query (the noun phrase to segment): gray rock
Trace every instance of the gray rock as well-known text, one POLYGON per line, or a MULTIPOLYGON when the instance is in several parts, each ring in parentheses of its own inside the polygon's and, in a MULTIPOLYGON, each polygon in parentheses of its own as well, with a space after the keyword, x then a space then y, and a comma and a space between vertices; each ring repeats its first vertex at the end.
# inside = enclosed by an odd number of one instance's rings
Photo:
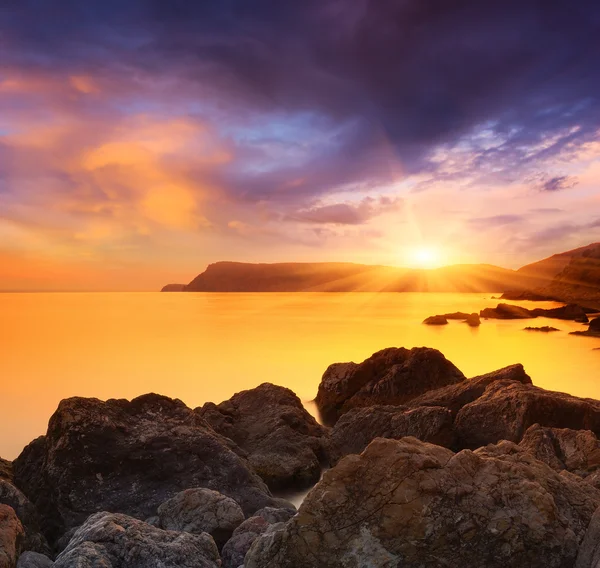
POLYGON ((55 562, 55 568, 216 568, 220 565, 219 553, 213 539, 205 533, 199 535, 195 534, 162 530, 125 515, 102 512, 93 515, 78 529, 67 547, 58 557, 55 562))
POLYGON ((155 515, 159 505, 185 489, 203 487, 216 490, 236 500, 248 516, 266 506, 278 506, 279 500, 272 497, 264 482, 248 468, 247 462, 234 452, 235 443, 217 434, 199 415, 179 401, 151 394, 131 400, 111 400, 104 402, 95 399, 75 398, 64 400, 50 420, 47 435, 32 442, 14 462, 15 478, 17 484, 34 504, 42 517, 45 533, 53 543, 71 528, 81 525, 89 515, 102 510, 124 513, 143 520, 155 515))
POLYGON ((26 551, 20 555, 17 565, 17 568, 51 568, 54 566, 54 562, 51 559, 44 555, 36 552, 30 551, 26 551))
POLYGON ((347 454, 359 454, 376 438, 380 437, 384 438, 397 439, 407 436, 413 436, 423 441, 450 448, 454 445, 453 420, 451 412, 447 408, 439 407, 419 407, 412 409, 402 406, 374 406, 366 408, 359 408, 351 410, 343 415, 337 422, 331 431, 329 452, 332 465, 347 454))
POLYGON ((324 442, 327 432, 304 408, 300 399, 290 389, 266 383, 256 388, 238 393, 228 400, 218 405, 209 402, 197 411, 217 432, 232 440, 246 452, 250 464, 255 472, 259 474, 271 489, 278 490, 292 488, 296 490, 311 486, 319 479, 321 471, 321 462, 325 461, 324 450, 324 442))
POLYGON ((402 405, 431 390, 467 381, 463 374, 437 350, 423 347, 410 349, 400 348, 388 348, 376 353, 361 363, 336 363, 328 367, 320 383, 316 400, 317 406, 325 422, 333 424, 343 414, 353 408, 377 405, 402 405))
POLYGON ((24 530, 13 508, 7 505, 0 504, 0 568, 15 568, 18 557, 22 551, 23 541, 25 535, 24 530))
POLYGON ((471 568, 561 568, 573 566, 580 543, 600 499, 600 490, 559 474, 512 443, 507 442, 474 452, 467 450, 454 454, 449 450, 410 438, 399 440, 376 439, 361 455, 348 456, 326 473, 301 506, 297 515, 277 530, 256 539, 245 558, 245 568, 383 567, 418 566, 422 568, 438 568, 442 566, 467 566, 471 568))
POLYGON ((580 547, 575 566, 575 568, 600 568, 600 508, 594 514, 591 520, 582 543, 580 547))
POLYGON ((161 528, 168 530, 189 532, 194 534, 209 533, 213 538, 220 549, 231 536, 235 528, 241 524, 245 519, 242 509, 234 500, 219 493, 208 489, 188 489, 176 495, 158 507, 158 514, 161 528))

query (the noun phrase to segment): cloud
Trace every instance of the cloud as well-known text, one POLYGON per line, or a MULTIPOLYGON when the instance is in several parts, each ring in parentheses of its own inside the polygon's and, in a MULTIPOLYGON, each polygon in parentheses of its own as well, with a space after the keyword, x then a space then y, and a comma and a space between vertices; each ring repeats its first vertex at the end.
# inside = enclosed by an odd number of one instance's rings
POLYGON ((541 184, 540 189, 542 191, 554 192, 572 188, 579 183, 575 177, 571 176, 561 175, 563 176, 555 176, 548 179, 541 184))
POLYGON ((468 223, 477 230, 481 230, 492 229, 498 227, 502 227, 506 225, 512 225, 524 221, 525 217, 521 215, 509 214, 499 215, 487 217, 473 218, 468 220, 468 223))

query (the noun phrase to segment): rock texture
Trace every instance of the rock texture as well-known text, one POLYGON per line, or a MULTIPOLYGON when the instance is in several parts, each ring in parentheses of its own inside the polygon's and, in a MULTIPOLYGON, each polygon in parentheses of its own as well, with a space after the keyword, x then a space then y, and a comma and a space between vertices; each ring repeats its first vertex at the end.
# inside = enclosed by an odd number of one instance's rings
POLYGON ((207 533, 211 535, 220 549, 231 536, 235 528, 241 524, 245 519, 242 509, 234 500, 219 493, 208 489, 188 489, 176 495, 161 505, 158 509, 160 527, 167 530, 188 532, 196 534, 207 533))
POLYGON ((91 516, 77 531, 66 548, 56 559, 55 568, 218 568, 220 564, 219 554, 212 537, 205 533, 200 535, 162 530, 125 515, 102 512, 91 516))
POLYGON ((441 566, 467 566, 471 568, 564 568, 572 566, 592 515, 600 501, 600 491, 561 475, 509 442, 474 452, 465 451, 455 454, 446 449, 421 442, 413 438, 405 438, 400 441, 377 439, 359 456, 348 456, 327 472, 303 503, 298 514, 279 530, 261 536, 253 544, 245 559, 245 568, 287 568, 340 567, 344 568, 418 566, 422 568, 437 568, 441 566))
POLYGON ((11 462, 0 458, 0 480, 2 479, 13 482, 13 477, 12 464, 11 462))
POLYGON ((246 452, 250 465, 272 489, 300 488, 307 487, 318 481, 321 471, 321 462, 325 461, 324 450, 324 442, 327 432, 304 408, 300 399, 289 389, 271 384, 265 383, 256 388, 238 393, 228 400, 218 405, 209 402, 197 411, 216 431, 232 440, 246 452))
POLYGON ((447 408, 455 415, 462 407, 482 396, 488 386, 497 381, 516 381, 525 384, 532 384, 531 379, 521 364, 515 364, 490 373, 484 374, 462 382, 442 388, 430 391, 410 401, 409 405, 413 407, 422 406, 439 406, 447 408))
POLYGON ((575 568, 600 568, 600 508, 594 514, 588 528, 583 541, 580 547, 576 563, 575 568))
POLYGON ((14 510, 9 506, 0 503, 0 568, 15 568, 18 557, 22 549, 24 534, 24 530, 14 510))
POLYGON ((513 381, 497 381, 487 387, 484 393, 476 400, 462 407, 455 418, 455 431, 460 447, 475 448, 503 440, 508 440, 516 443, 520 442, 528 428, 534 424, 558 428, 569 428, 575 430, 591 430, 596 433, 600 432, 600 401, 578 398, 567 394, 545 390, 534 386, 513 381))
POLYGON ((406 436, 413 436, 423 441, 450 448, 454 445, 453 422, 452 413, 447 408, 422 406, 412 409, 401 406, 373 406, 373 407, 353 409, 342 416, 332 430, 330 438, 330 458, 333 465, 347 454, 359 454, 376 438, 400 439, 406 436))
POLYGON ((25 535, 23 541, 23 549, 47 554, 51 551, 45 538, 41 533, 41 522, 38 514, 34 506, 20 490, 7 480, 0 479, 0 504, 8 505, 13 508, 25 530, 25 535))
POLYGON ((222 551, 222 568, 237 568, 243 565, 246 554, 255 540, 261 535, 281 527, 281 524, 287 521, 295 514, 287 509, 281 509, 265 508, 243 523, 235 530, 231 539, 227 542, 222 551))
POLYGON ((203 419, 180 401, 151 394, 131 400, 112 400, 104 402, 94 399, 75 398, 64 400, 50 420, 47 435, 32 442, 14 462, 16 483, 32 501, 42 516, 46 534, 53 542, 70 529, 82 524, 90 514, 105 510, 124 513, 142 519, 155 515, 158 506, 177 493, 188 488, 204 487, 216 490, 236 500, 248 515, 265 506, 276 506, 280 501, 272 497, 262 481, 232 449, 233 443, 214 432, 203 419))
POLYGON ((48 557, 42 554, 30 551, 27 551, 20 555, 17 565, 17 568, 51 568, 54 566, 54 562, 48 557))
POLYGON ((519 445, 537 459, 544 462, 557 471, 566 470, 582 477, 586 477, 600 469, 600 442, 595 434, 588 430, 573 430, 565 428, 553 428, 543 427, 538 424, 534 424, 526 432, 519 445))
POLYGON ((402 405, 430 390, 462 382, 466 380, 463 374, 437 350, 423 347, 414 349, 396 348, 388 348, 376 353, 361 363, 335 363, 326 370, 319 386, 316 403, 325 422, 333 423, 343 414, 353 408, 384 404, 402 405))

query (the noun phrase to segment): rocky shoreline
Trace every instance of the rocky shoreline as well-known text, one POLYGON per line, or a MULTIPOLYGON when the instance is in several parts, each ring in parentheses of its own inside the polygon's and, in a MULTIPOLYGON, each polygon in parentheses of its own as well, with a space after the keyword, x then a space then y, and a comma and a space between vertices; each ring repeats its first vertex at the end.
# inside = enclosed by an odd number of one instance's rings
POLYGON ((266 383, 223 402, 190 409, 181 401, 150 393, 129 401, 73 398, 62 401, 49 422, 47 434, 31 442, 13 463, 0 459, 0 568, 200 568, 435 567, 463 565, 471 567, 598 568, 600 551, 600 401, 537 388, 520 364, 469 379, 437 349, 384 348, 361 363, 335 363, 325 371, 315 400, 325 425, 317 423, 290 389, 266 383), (312 487, 299 509, 277 494, 312 487))

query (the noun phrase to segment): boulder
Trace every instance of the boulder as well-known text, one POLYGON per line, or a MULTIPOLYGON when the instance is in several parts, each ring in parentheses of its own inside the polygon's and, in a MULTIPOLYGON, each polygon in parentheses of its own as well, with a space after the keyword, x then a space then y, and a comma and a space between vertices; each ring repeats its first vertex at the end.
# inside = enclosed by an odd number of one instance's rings
POLYGON ((520 442, 528 428, 534 424, 557 428, 569 428, 575 430, 591 430, 596 433, 600 432, 600 401, 579 398, 563 393, 548 391, 534 386, 513 381, 496 381, 488 386, 483 394, 477 399, 461 408, 455 419, 455 432, 459 446, 465 448, 475 448, 503 440, 508 440, 516 443, 520 442))
POLYGON ((600 337, 600 317, 594 317, 589 323, 588 330, 584 331, 579 331, 571 332, 571 334, 576 335, 589 336, 596 337, 600 337))
POLYGON ((527 319, 535 317, 530 310, 517 306, 503 303, 499 303, 496 308, 486 308, 480 311, 480 317, 490 319, 527 319))
POLYGON ((159 506, 158 513, 160 527, 167 530, 188 532, 196 534, 207 533, 211 535, 220 549, 231 536, 235 528, 245 520, 244 514, 240 506, 232 499, 212 490, 206 489, 188 489, 176 495, 159 506))
POLYGON ((213 431, 203 419, 180 401, 149 393, 131 401, 119 400, 100 401, 96 399, 74 398, 62 401, 50 420, 47 434, 31 443, 14 463, 16 483, 34 504, 41 515, 46 536, 53 542, 70 529, 81 525, 90 514, 104 510, 127 514, 143 520, 154 515, 159 505, 184 489, 203 487, 216 490, 236 500, 247 515, 266 506, 278 506, 279 500, 273 498, 262 481, 235 452, 235 444, 213 431))
POLYGON ((205 533, 199 535, 195 534, 162 530, 125 515, 102 512, 90 516, 87 520, 76 532, 67 547, 56 559, 54 568, 84 568, 88 567, 117 568, 218 568, 220 564, 219 554, 213 539, 205 533))
POLYGON ((458 453, 411 438, 399 440, 375 439, 360 456, 347 456, 324 475, 320 483, 310 492, 296 516, 279 529, 256 539, 246 556, 244 568, 289 568, 340 567, 344 568, 418 566, 422 568, 437 568, 441 566, 467 566, 471 568, 562 568, 574 565, 579 545, 600 499, 600 490, 560 475, 513 444, 505 442, 499 447, 458 453))
POLYGON ((461 312, 455 312, 453 313, 448 313, 444 314, 444 317, 449 320, 466 320, 470 315, 469 313, 461 312))
POLYGON ((360 454, 376 437, 398 439, 408 436, 413 436, 423 441, 446 447, 453 447, 454 440, 453 431, 453 415, 447 408, 422 406, 412 409, 401 406, 372 406, 372 407, 352 409, 340 418, 331 431, 329 452, 332 465, 347 454, 360 454))
POLYGON ((13 481, 13 477, 12 462, 0 458, 0 480, 4 479, 8 481, 13 481))
POLYGON ((479 314, 475 313, 471 313, 473 314, 468 315, 465 321, 468 325, 472 327, 476 327, 480 326, 481 322, 479 314))
POLYGON ((574 430, 566 428, 555 428, 543 427, 536 423, 528 428, 519 445, 539 460, 544 462, 557 471, 566 470, 584 478, 600 469, 600 442, 595 434, 589 430, 574 430))
POLYGON ((588 320, 587 315, 589 310, 577 304, 567 304, 567 305, 555 308, 549 309, 536 308, 530 311, 535 316, 545 317, 549 318, 578 321, 588 320))
POLYGON ((27 551, 20 555, 17 565, 17 568, 51 568, 54 566, 54 562, 47 556, 39 553, 30 551, 27 551))
POLYGON ((50 548, 45 538, 41 533, 41 520, 34 506, 21 491, 8 481, 4 479, 0 479, 0 503, 12 507, 17 515, 25 531, 25 535, 23 541, 23 549, 46 554, 50 554, 50 548))
POLYGON ((0 568, 15 568, 18 557, 22 549, 23 541, 25 533, 21 523, 18 518, 13 508, 7 505, 0 504, 0 568))
POLYGON ((246 452, 250 466, 258 473, 271 489, 279 490, 288 488, 299 489, 311 486, 320 478, 321 464, 325 459, 323 447, 327 431, 304 408, 300 399, 289 389, 271 384, 265 383, 256 388, 238 393, 228 400, 218 405, 209 402, 196 411, 219 433, 232 440, 246 452))
POLYGON ((465 381, 465 376, 436 349, 421 347, 412 349, 398 348, 388 348, 376 353, 361 363, 335 363, 326 370, 319 386, 316 403, 324 421, 333 424, 343 414, 353 408, 385 404, 402 405, 428 391, 465 381))
POLYGON ((447 325, 448 321, 446 317, 442 315, 434 315, 436 316, 431 316, 425 319, 422 323, 428 325, 447 325))
POLYGON ((600 568, 600 508, 594 514, 586 532, 585 536, 579 550, 576 563, 574 568, 600 568))
POLYGON ((525 384, 532 384, 531 378, 527 374, 521 364, 515 364, 496 371, 475 377, 471 379, 453 385, 430 391, 412 400, 408 405, 412 407, 423 406, 441 406, 449 409, 454 415, 465 405, 475 400, 481 396, 489 385, 495 382, 505 380, 516 381, 525 384))
POLYGON ((222 568, 237 568, 243 565, 245 557, 252 544, 259 536, 268 532, 274 528, 279 528, 281 524, 287 521, 295 514, 288 509, 280 509, 266 508, 258 512, 235 529, 231 538, 224 546, 222 552, 222 568))

